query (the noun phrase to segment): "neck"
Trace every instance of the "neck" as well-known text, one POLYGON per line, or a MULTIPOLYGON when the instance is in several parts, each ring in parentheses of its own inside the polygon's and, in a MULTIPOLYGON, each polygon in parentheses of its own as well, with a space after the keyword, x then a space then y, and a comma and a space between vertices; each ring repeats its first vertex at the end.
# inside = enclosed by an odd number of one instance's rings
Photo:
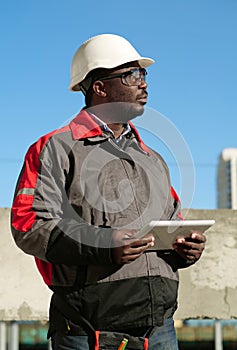
POLYGON ((109 128, 113 131, 115 139, 117 139, 122 133, 124 129, 124 127, 123 123, 115 123, 111 124, 107 124, 109 128))

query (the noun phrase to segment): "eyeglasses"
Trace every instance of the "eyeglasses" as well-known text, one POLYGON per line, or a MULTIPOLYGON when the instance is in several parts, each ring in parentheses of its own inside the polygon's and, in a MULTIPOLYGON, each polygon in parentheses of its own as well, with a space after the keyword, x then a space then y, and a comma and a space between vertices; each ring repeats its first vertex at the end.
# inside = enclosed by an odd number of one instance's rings
POLYGON ((145 68, 136 68, 125 72, 116 74, 112 74, 105 77, 98 78, 98 80, 107 80, 112 79, 117 77, 121 77, 122 83, 128 86, 138 86, 143 82, 141 81, 146 81, 146 78, 147 72, 145 68))

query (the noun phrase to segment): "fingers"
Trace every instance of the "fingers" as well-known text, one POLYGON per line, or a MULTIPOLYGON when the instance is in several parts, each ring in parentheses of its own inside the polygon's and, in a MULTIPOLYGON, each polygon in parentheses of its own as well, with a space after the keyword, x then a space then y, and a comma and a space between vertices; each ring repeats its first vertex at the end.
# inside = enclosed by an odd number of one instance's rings
POLYGON ((190 238, 194 240, 195 241, 202 243, 205 243, 206 242, 206 238, 204 234, 200 232, 192 232, 190 236, 190 238))
POLYGON ((127 245, 129 246, 124 246, 123 253, 121 257, 121 263, 128 263, 133 261, 140 257, 147 249, 149 246, 149 244, 147 243, 141 246, 134 247, 127 245))
POLYGON ((148 237, 148 235, 140 239, 135 239, 135 240, 131 238, 129 239, 130 243, 129 245, 132 247, 137 247, 149 245, 145 248, 147 249, 149 247, 154 246, 155 239, 153 235, 149 235, 148 237))
POLYGON ((146 246, 139 247, 135 248, 130 246, 131 245, 123 245, 125 246, 115 247, 111 249, 111 254, 113 261, 117 264, 122 264, 129 263, 135 260, 141 256, 144 252, 146 250, 146 246))
POLYGON ((118 230, 113 233, 112 242, 111 254, 113 261, 117 264, 122 264, 129 263, 135 260, 141 256, 148 248, 154 246, 154 239, 153 235, 148 235, 140 239, 132 239, 134 232, 132 231, 118 230))
POLYGON ((143 245, 149 244, 149 246, 153 246, 154 244, 154 236, 151 234, 149 234, 143 237, 144 238, 139 238, 133 239, 133 235, 137 232, 134 230, 128 230, 123 229, 119 230, 116 230, 113 232, 111 246, 114 247, 126 245, 129 245, 133 247, 140 246, 145 246, 143 245))
POLYGON ((189 241, 192 242, 200 243, 204 243, 206 242, 206 238, 204 234, 202 232, 198 231, 195 231, 191 232, 189 237, 179 237, 176 239, 176 243, 184 243, 189 241))
POLYGON ((200 232, 192 232, 189 237, 186 238, 182 237, 178 238, 173 246, 174 250, 185 259, 192 261, 196 261, 200 258, 205 247, 206 237, 200 232))
POLYGON ((186 248, 180 247, 175 247, 174 250, 182 257, 187 260, 192 261, 196 261, 201 257, 203 250, 199 249, 201 250, 190 249, 190 250, 186 248))

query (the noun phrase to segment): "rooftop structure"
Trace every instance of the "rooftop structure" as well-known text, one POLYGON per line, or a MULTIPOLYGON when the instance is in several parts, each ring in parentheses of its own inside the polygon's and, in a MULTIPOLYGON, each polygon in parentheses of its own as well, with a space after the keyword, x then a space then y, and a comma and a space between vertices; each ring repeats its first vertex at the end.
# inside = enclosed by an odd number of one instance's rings
POLYGON ((217 179, 217 187, 218 195, 217 202, 217 207, 220 208, 237 209, 237 148, 226 148, 221 152, 219 159, 217 179))

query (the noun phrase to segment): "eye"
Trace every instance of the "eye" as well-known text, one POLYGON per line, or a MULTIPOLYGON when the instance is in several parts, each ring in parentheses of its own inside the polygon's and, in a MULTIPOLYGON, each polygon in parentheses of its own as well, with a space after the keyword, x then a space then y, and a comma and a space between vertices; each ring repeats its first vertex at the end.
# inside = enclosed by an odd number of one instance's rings
POLYGON ((132 84, 136 82, 139 78, 139 74, 138 76, 137 72, 134 72, 127 77, 129 82, 132 84))

